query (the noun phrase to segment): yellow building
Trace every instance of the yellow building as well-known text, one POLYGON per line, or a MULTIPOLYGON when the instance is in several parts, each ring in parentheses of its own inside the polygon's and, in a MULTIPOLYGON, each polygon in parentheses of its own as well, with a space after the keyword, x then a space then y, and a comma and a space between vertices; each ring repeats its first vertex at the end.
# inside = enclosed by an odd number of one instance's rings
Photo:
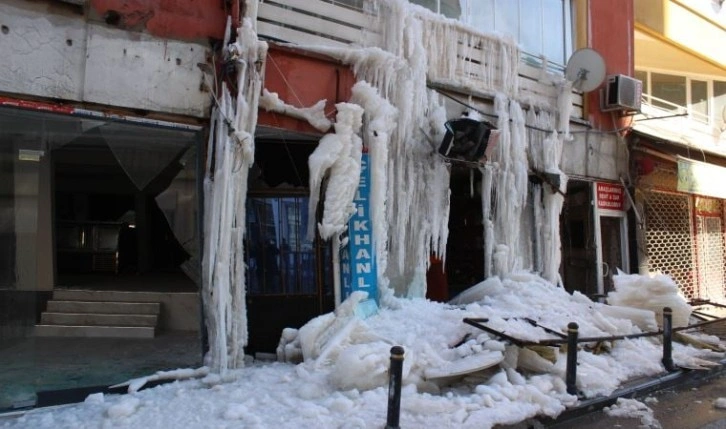
POLYGON ((635 183, 640 231, 638 251, 641 272, 665 272, 673 277, 687 298, 724 302, 724 200, 726 196, 726 118, 726 7, 723 0, 636 0, 634 41, 635 75, 644 84, 641 113, 633 117, 633 132, 630 137, 632 175, 635 183))

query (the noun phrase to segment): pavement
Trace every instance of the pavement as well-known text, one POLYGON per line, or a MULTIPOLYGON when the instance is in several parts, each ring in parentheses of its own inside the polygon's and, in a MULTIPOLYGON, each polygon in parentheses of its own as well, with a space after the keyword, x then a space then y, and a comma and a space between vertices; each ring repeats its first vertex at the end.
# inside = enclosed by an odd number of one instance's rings
POLYGON ((726 408, 718 408, 715 403, 718 398, 726 398, 726 361, 722 361, 720 366, 708 371, 683 370, 668 374, 653 380, 641 382, 625 388, 608 397, 583 402, 577 407, 566 411, 555 420, 548 420, 531 422, 529 428, 568 429, 609 429, 613 428, 628 429, 658 428, 667 429, 726 429, 726 408), (604 408, 613 405, 618 397, 636 399, 651 408, 653 419, 634 417, 614 417, 605 412, 604 408))

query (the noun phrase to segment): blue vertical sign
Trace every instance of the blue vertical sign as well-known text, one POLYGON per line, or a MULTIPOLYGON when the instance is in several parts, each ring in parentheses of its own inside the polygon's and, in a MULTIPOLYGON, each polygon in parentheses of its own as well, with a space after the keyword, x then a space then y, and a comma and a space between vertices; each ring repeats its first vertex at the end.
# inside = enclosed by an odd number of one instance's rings
POLYGON ((353 292, 358 290, 367 292, 369 299, 376 303, 378 299, 376 266, 372 240, 372 226, 370 220, 370 181, 369 154, 364 152, 361 158, 361 173, 357 192, 354 201, 356 209, 348 224, 348 244, 341 249, 341 297, 343 301, 353 292))

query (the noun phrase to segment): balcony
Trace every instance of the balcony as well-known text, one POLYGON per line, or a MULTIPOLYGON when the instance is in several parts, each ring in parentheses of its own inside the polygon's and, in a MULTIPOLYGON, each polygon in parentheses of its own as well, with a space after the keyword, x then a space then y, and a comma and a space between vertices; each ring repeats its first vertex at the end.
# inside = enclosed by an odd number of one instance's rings
MULTIPOLYGON (((521 54, 515 44, 495 35, 482 33, 459 22, 430 13, 414 12, 416 19, 423 23, 422 37, 429 42, 424 44, 428 60, 427 80, 429 86, 484 98, 491 98, 498 93, 504 93, 526 106, 556 106, 559 89, 551 82, 562 75, 562 70, 543 59, 521 54), (512 53, 520 59, 513 63, 507 59, 512 53)), ((374 3, 367 0, 274 0, 261 3, 258 10, 257 29, 260 38, 275 42, 295 44, 307 49, 323 51, 327 48, 379 48, 390 51, 397 48, 390 43, 398 30, 402 30, 406 18, 400 10, 376 11, 374 3)), ((582 95, 573 92, 572 117, 583 118, 582 95)))
POLYGON ((726 125, 723 120, 705 115, 696 111, 692 107, 678 105, 663 99, 658 98, 649 94, 644 94, 640 113, 634 117, 634 129, 638 131, 700 151, 705 151, 719 155, 726 156, 726 125))

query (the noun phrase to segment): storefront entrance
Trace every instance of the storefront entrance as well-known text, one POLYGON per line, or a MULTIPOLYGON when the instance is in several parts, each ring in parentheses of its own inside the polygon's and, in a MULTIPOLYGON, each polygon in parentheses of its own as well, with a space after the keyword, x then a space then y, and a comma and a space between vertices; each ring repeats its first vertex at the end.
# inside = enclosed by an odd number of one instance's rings
POLYGON ((569 292, 578 291, 594 299, 602 299, 609 292, 613 290, 613 276, 619 270, 630 273, 627 233, 626 199, 625 190, 620 185, 601 182, 588 182, 573 179, 569 181, 565 203, 561 217, 562 266, 561 273, 565 287, 569 292))
POLYGON ((247 309, 249 332, 249 341, 245 350, 246 354, 255 355, 275 353, 283 328, 298 328, 318 315, 334 310, 331 243, 321 241, 317 236, 311 240, 307 238, 309 192, 307 159, 315 147, 314 143, 270 140, 256 142, 255 163, 250 171, 250 186, 246 206, 246 225, 245 254, 247 269, 247 309))
POLYGON ((106 386, 160 370, 201 365, 201 352, 198 281, 199 236, 197 155, 201 141, 199 128, 159 121, 109 119, 102 114, 27 102, 23 108, 0 107, 0 361, 5 362, 0 392, 0 410, 57 403, 72 399, 73 391, 106 386), (181 351, 167 354, 163 349, 181 351))

